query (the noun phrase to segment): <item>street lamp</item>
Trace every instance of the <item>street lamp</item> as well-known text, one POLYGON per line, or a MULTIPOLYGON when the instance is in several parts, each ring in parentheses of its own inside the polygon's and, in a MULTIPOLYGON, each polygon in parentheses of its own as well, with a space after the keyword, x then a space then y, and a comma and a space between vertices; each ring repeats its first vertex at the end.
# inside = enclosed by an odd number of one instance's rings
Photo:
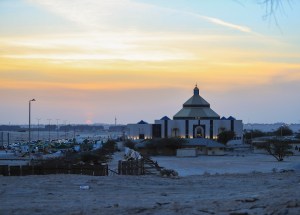
POLYGON ((33 101, 37 101, 35 99, 31 99, 30 101, 29 99, 29 144, 31 141, 31 102, 33 101))

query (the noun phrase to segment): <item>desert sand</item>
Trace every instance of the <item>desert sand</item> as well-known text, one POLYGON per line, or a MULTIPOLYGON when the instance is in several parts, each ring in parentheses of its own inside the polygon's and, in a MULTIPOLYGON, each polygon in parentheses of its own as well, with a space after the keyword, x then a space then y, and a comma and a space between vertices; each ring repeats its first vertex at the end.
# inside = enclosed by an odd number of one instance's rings
MULTIPOLYGON (((229 156, 212 157, 206 156, 191 158, 163 157, 153 157, 160 165, 179 171, 179 179, 165 178, 156 175, 136 176, 124 176, 116 175, 99 177, 78 175, 48 175, 40 176, 8 177, 0 176, 0 215, 14 214, 26 215, 55 214, 78 215, 103 214, 191 214, 300 214, 300 156, 293 156, 286 158, 284 162, 277 162, 272 156, 252 153, 241 156, 229 156), (88 186, 89 189, 80 189, 80 186, 88 186)), ((109 165, 111 169, 117 168, 117 161, 122 159, 123 153, 115 153, 109 165)))
POLYGON ((165 178, 158 176, 116 176, 99 177, 76 175, 57 175, 10 177, 0 176, 0 214, 18 214, 22 215, 47 214, 68 214, 72 215, 91 214, 296 214, 300 214, 300 172, 284 172, 282 173, 265 173, 201 175, 181 177, 177 179, 165 178), (83 184, 89 186, 87 190, 79 189, 83 184))

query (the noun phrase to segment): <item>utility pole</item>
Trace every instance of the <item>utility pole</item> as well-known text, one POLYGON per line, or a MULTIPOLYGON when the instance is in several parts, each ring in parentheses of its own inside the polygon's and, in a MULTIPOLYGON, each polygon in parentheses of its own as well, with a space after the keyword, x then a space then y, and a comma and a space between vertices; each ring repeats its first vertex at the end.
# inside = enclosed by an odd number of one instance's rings
POLYGON ((64 122, 64 127, 65 137, 65 141, 67 139, 66 136, 66 128, 67 130, 66 125, 66 119, 64 122))
POLYGON ((286 124, 282 124, 280 127, 281 139, 283 135, 283 131, 282 130, 285 125, 286 124))
POLYGON ((75 124, 73 130, 74 128, 74 134, 73 138, 75 138, 75 124))
POLYGON ((42 119, 38 118, 37 120, 38 122, 38 129, 37 127, 38 133, 38 142, 40 140, 39 135, 39 128, 40 130, 39 125, 39 121, 42 119))
POLYGON ((10 133, 8 131, 7 135, 7 139, 8 143, 7 147, 9 147, 10 143, 10 133))
POLYGON ((48 123, 49 127, 48 130, 49 134, 48 132, 49 136, 48 139, 49 137, 48 141, 49 139, 49 145, 50 143, 50 125, 51 119, 47 119, 49 124, 48 123))
POLYGON ((58 128, 59 130, 58 125, 59 119, 56 119, 57 123, 56 129, 57 131, 57 140, 59 140, 59 132, 58 128))

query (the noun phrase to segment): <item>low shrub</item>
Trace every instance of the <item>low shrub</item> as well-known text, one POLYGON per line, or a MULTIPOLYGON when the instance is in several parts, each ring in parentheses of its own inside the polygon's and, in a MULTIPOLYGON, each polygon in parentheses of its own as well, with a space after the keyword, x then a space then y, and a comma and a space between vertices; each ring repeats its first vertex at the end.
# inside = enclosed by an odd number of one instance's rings
POLYGON ((165 177, 178 177, 178 175, 179 175, 177 171, 170 169, 162 169, 160 172, 160 176, 165 177))
POLYGON ((135 143, 131 140, 126 140, 124 144, 124 146, 130 148, 131 149, 135 149, 135 143))

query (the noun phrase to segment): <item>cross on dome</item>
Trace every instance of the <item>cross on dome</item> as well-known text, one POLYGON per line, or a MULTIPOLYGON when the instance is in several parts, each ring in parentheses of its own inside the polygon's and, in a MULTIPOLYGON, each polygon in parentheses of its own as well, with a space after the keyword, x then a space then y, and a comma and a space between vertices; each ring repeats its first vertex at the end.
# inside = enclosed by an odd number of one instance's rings
POLYGON ((197 82, 194 89, 194 95, 199 95, 199 88, 197 86, 197 82))

